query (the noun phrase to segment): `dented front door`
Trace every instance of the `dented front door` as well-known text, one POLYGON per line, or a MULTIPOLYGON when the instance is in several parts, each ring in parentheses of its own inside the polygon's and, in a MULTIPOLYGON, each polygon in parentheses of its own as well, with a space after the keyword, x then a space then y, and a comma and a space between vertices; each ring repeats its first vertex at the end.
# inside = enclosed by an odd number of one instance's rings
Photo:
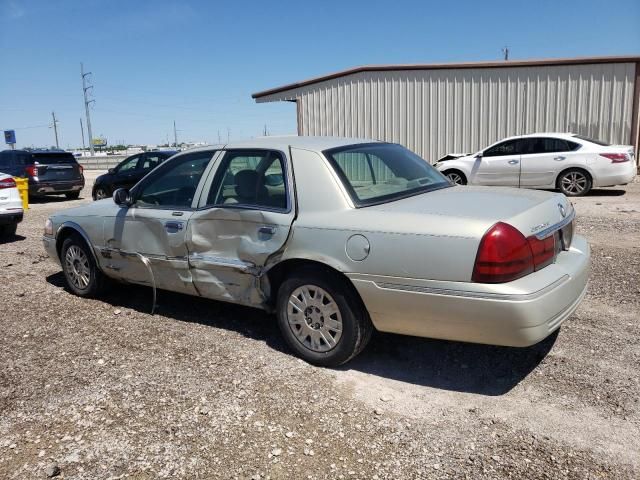
POLYGON ((264 300, 260 286, 260 275, 269 258, 278 253, 287 241, 294 216, 289 160, 283 152, 264 150, 228 150, 220 161, 209 187, 205 187, 200 207, 192 216, 188 223, 186 238, 190 267, 194 283, 199 293, 205 297, 249 305, 261 305, 264 300))

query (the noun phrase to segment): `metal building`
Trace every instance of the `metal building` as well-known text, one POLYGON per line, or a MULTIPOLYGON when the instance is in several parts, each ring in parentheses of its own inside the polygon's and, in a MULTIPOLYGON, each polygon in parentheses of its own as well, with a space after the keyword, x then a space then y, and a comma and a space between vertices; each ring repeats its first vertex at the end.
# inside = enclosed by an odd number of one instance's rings
POLYGON ((363 66, 259 92, 252 95, 256 102, 292 101, 297 103, 298 135, 325 135, 370 138, 400 143, 433 162, 447 153, 474 152, 504 137, 535 132, 573 132, 617 144, 632 144, 638 152, 640 88, 640 56, 604 57, 449 64, 363 66))

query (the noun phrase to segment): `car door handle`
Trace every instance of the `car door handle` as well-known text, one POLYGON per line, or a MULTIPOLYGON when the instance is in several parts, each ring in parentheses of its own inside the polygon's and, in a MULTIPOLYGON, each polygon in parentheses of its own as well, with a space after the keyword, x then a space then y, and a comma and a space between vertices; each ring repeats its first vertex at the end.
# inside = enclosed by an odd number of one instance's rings
POLYGON ((275 234, 276 232, 276 227, 270 226, 262 226, 258 229, 258 233, 262 235, 271 236, 275 234))
POLYGON ((508 161, 509 164, 514 165, 519 163, 519 161, 514 159, 515 160, 512 160, 508 161))
POLYGON ((174 221, 166 221, 164 225, 165 231, 167 231, 167 233, 177 233, 183 230, 184 226, 184 222, 174 221))
POLYGON ((558 156, 553 158, 555 159, 553 160, 560 161, 561 161, 565 159, 567 157, 563 156, 558 156))

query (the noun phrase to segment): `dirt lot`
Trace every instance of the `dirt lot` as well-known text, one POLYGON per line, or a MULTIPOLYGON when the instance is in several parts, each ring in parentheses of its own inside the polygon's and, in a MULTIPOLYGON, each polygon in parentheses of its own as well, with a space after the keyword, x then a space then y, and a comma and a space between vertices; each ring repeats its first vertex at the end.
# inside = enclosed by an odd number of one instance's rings
POLYGON ((0 246, 0 479, 44 478, 58 471, 63 478, 315 478, 632 478, 640 476, 640 183, 623 188, 601 190, 574 202, 579 213, 578 230, 589 238, 593 249, 592 280, 587 298, 559 334, 530 349, 501 348, 378 334, 360 357, 337 371, 312 367, 289 354, 279 336, 274 318, 258 311, 161 291, 157 313, 150 316, 151 290, 143 287, 118 287, 102 300, 82 300, 66 292, 60 268, 45 257, 40 240, 46 216, 56 210, 90 201, 88 188, 80 201, 51 200, 34 203, 18 230, 18 238, 0 246))

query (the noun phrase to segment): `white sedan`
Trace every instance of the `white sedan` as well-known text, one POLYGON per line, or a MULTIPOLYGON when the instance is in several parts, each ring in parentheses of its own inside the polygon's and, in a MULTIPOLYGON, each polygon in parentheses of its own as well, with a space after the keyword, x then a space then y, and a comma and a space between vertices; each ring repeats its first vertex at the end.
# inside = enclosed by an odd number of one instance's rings
POLYGON ((614 146, 579 135, 563 133, 538 133, 504 139, 472 155, 441 161, 436 164, 436 168, 457 184, 522 187, 526 188, 557 189, 568 196, 581 196, 586 194, 594 187, 603 187, 627 184, 633 180, 637 170, 632 146, 614 146))
POLYGON ((15 235, 18 223, 23 220, 23 210, 21 198, 14 179, 8 175, 0 173, 0 237, 5 236, 10 236, 15 235))

